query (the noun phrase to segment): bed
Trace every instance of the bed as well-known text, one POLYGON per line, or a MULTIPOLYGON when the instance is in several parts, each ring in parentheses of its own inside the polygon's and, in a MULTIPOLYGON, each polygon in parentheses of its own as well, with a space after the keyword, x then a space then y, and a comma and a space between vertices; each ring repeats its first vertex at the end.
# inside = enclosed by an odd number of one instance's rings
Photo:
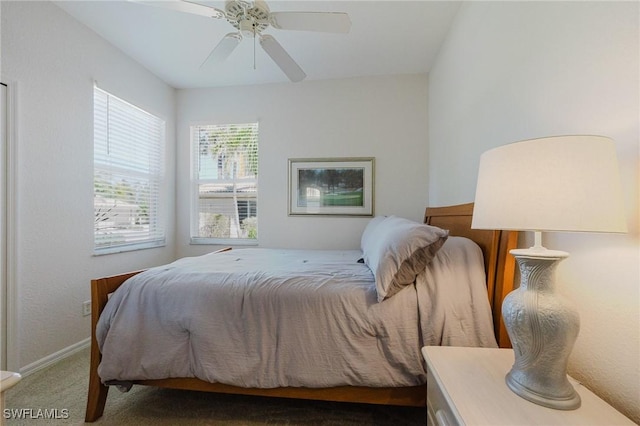
POLYGON ((423 344, 441 344, 509 347, 509 340, 499 315, 502 300, 513 287, 514 262, 507 252, 517 244, 516 232, 477 230, 470 229, 473 208, 471 204, 426 209, 424 222, 428 227, 405 228, 411 236, 424 231, 429 244, 420 257, 404 258, 402 264, 403 273, 394 269, 392 278, 386 279, 388 261, 378 254, 388 252, 380 237, 395 217, 372 220, 363 234, 362 251, 329 251, 320 256, 304 251, 257 249, 223 249, 204 257, 183 259, 161 267, 92 280, 92 327, 90 377, 85 421, 93 422, 103 414, 110 383, 124 387, 139 385, 238 394, 408 406, 425 406, 426 386, 423 362, 417 359, 423 344), (480 307, 467 319, 455 321, 452 333, 440 323, 446 322, 447 312, 440 321, 425 320, 425 310, 443 309, 437 302, 439 293, 429 277, 443 275, 440 268, 453 252, 472 257, 477 249, 483 302, 461 303, 480 307), (187 296, 186 281, 194 290, 205 286, 199 281, 213 264, 225 266, 217 279, 229 285, 219 285, 218 294, 203 302, 208 296, 187 296), (242 279, 252 283, 256 276, 270 275, 269 265, 278 265, 277 279, 234 296, 237 283, 228 279, 230 272, 241 273, 242 279), (487 305, 490 339, 461 331, 458 323, 471 322, 484 315, 482 305, 487 305), (201 317, 202 306, 215 304, 229 322, 214 318, 203 332, 187 329, 201 317), (177 272, 183 278, 179 285, 167 279, 153 297, 158 301, 146 307, 151 282, 177 272), (130 306, 146 306, 141 310, 155 319, 163 310, 175 313, 172 321, 136 319, 134 309, 124 304, 124 300, 134 300, 130 306), (308 348, 300 366, 287 354, 285 345, 279 346, 284 335, 296 342, 293 349, 308 348), (228 323, 230 328, 252 320, 255 324, 236 338, 227 328, 211 328, 210 324, 228 323), (300 287, 309 288, 308 279, 319 274, 318 284, 310 285, 315 296, 309 299, 291 290, 300 287), (256 353, 238 356, 248 362, 237 369, 229 361, 236 352, 256 347, 256 353), (267 302, 251 298, 258 288, 275 297, 267 302), (305 326, 301 311, 316 313, 313 327, 305 326), (315 350, 304 337, 309 333, 323 350, 315 350), (211 360, 208 355, 221 348, 225 355, 211 360), (341 370, 342 360, 351 357, 357 360, 341 370), (171 350, 161 350, 149 345, 157 341, 171 350), (223 292, 230 295, 229 301, 217 302, 223 292), (211 376, 207 368, 217 365, 219 372, 211 376), (192 300, 185 305, 174 305, 177 299, 192 300), (199 340, 202 335, 215 335, 217 339, 199 340), (405 341, 412 343, 409 351, 401 348, 405 341), (259 314, 252 314, 251 305, 260 307, 259 314), (175 369, 166 371, 167 364, 175 364, 175 369), (274 335, 270 320, 279 329, 274 335), (165 359, 153 359, 161 351, 165 359), (241 317, 233 319, 237 311, 242 311, 241 317), (152 328, 143 328, 142 323, 150 323, 152 328), (125 324, 119 333, 118 322, 125 324), (339 281, 344 275, 348 284, 339 281))

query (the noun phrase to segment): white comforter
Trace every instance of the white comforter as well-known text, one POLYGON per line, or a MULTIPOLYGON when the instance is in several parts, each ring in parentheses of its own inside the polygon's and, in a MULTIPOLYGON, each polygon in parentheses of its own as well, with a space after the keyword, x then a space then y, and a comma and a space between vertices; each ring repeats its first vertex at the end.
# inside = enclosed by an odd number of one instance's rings
POLYGON ((355 385, 376 387, 417 385, 425 382, 426 375, 420 353, 422 345, 496 346, 485 288, 481 251, 467 239, 450 237, 426 271, 418 276, 416 282, 384 302, 377 303, 373 274, 366 265, 358 262, 361 251, 321 251, 265 249, 241 249, 184 259, 146 271, 131 278, 112 295, 98 323, 97 338, 103 357, 98 371, 103 382, 176 377, 195 377, 208 381, 247 387, 325 387, 355 385))

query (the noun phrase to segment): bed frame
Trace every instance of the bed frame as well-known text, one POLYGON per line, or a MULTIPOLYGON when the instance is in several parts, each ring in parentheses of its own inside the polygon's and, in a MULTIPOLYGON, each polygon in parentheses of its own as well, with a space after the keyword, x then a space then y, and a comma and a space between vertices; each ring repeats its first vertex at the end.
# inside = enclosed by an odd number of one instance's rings
MULTIPOLYGON (((501 319, 501 307, 504 297, 513 289, 515 265, 514 258, 508 255, 509 250, 517 245, 517 233, 511 231, 471 230, 473 203, 460 205, 425 209, 424 223, 450 230, 451 236, 462 236, 472 239, 481 247, 484 255, 488 295, 493 314, 494 329, 499 346, 510 347, 509 339, 501 319)), ((216 383, 210 383, 194 378, 170 378, 170 379, 134 381, 134 384, 180 389, 236 394, 318 400, 422 407, 426 406, 426 385, 394 388, 377 388, 353 386, 345 386, 329 388, 298 388, 290 387, 267 389, 245 388, 216 383)), ((92 323, 90 377, 85 418, 85 422, 93 422, 103 415, 109 387, 102 384, 97 372, 101 357, 95 334, 98 319, 107 302, 108 295, 114 291, 126 280, 140 271, 91 280, 92 314, 92 323)))

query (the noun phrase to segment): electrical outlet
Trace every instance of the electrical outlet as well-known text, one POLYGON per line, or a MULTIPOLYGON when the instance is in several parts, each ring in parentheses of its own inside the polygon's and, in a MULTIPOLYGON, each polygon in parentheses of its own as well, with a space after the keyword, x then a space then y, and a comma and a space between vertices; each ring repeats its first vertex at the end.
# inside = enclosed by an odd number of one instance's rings
POLYGON ((87 316, 91 315, 91 301, 89 300, 82 303, 82 310, 83 316, 87 316))

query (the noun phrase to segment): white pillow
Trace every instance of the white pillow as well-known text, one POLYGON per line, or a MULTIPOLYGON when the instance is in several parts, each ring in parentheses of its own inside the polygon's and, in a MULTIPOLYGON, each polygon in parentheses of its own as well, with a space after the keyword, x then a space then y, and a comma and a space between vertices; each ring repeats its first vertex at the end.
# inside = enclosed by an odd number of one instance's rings
POLYGON ((416 277, 429 263, 446 240, 449 232, 440 228, 419 223, 395 216, 390 216, 382 219, 374 218, 364 231, 361 240, 361 246, 364 261, 371 270, 375 277, 377 294, 379 302, 394 295, 404 287, 413 283, 416 277))
POLYGON ((361 244, 360 246, 363 253, 367 245, 371 244, 371 239, 374 234, 375 228, 383 221, 388 217, 386 216, 377 216, 370 220, 362 234, 361 239, 361 244))

